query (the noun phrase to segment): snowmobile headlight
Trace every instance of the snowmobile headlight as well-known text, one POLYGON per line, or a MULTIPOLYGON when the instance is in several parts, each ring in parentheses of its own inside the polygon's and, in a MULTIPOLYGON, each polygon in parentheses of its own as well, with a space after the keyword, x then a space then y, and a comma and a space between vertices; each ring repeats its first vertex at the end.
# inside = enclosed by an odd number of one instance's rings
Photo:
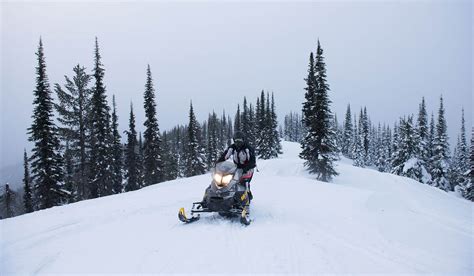
POLYGON ((233 175, 225 175, 227 176, 223 176, 222 179, 222 184, 227 185, 228 185, 233 178, 233 175))
POLYGON ((216 184, 220 185, 222 180, 222 175, 221 175, 217 173, 216 172, 213 176, 213 178, 216 184))

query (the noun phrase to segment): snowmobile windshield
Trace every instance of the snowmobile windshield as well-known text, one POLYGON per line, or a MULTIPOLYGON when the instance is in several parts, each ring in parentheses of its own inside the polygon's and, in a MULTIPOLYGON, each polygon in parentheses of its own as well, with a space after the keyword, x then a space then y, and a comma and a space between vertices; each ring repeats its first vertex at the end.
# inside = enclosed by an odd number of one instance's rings
POLYGON ((223 162, 217 163, 215 169, 215 173, 218 173, 222 175, 234 174, 237 168, 237 167, 233 162, 225 161, 223 162))

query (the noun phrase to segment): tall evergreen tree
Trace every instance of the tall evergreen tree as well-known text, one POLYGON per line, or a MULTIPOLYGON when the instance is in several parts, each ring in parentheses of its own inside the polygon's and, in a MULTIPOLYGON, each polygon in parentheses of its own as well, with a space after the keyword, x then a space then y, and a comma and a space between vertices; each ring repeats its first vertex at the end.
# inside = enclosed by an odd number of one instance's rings
POLYGON ((90 124, 89 115, 91 111, 91 99, 93 90, 89 88, 91 76, 86 73, 86 69, 77 64, 73 69, 74 75, 71 79, 65 76, 65 90, 57 82, 55 85, 55 90, 59 103, 54 104, 59 116, 58 121, 61 125, 59 129, 63 141, 69 141, 70 145, 69 152, 73 166, 72 180, 73 192, 77 201, 86 198, 86 192, 88 169, 88 156, 90 136, 90 124))
POLYGON ((202 148, 199 143, 200 126, 196 119, 193 109, 192 102, 190 105, 189 122, 187 130, 187 136, 186 165, 186 169, 185 176, 188 177, 197 175, 204 174, 206 170, 205 163, 205 157, 204 152, 202 148))
MULTIPOLYGON (((334 162, 337 158, 334 129, 331 127, 333 116, 329 106, 331 102, 328 96, 329 86, 326 80, 326 69, 323 56, 323 52, 318 39, 318 44, 314 69, 310 68, 307 83, 308 87, 305 95, 306 101, 303 105, 303 110, 308 133, 303 144, 303 150, 299 156, 306 160, 305 164, 311 173, 317 174, 317 179, 323 181, 330 181, 332 177, 338 175, 335 169, 334 162)), ((312 67, 312 54, 310 57, 310 67, 312 67)))
POLYGON ((217 116, 214 111, 212 114, 209 114, 208 122, 207 127, 208 131, 207 148, 207 166, 209 167, 213 167, 219 157, 218 154, 219 154, 218 143, 218 126, 219 122, 218 121, 217 116))
POLYGON ((353 160, 353 165, 359 167, 365 167, 364 149, 363 144, 362 135, 360 129, 361 123, 357 124, 356 117, 354 114, 354 132, 353 136, 354 136, 352 144, 352 153, 351 153, 353 160))
POLYGON ((417 132, 419 136, 419 141, 421 149, 420 156, 420 157, 423 161, 427 163, 430 161, 429 158, 428 154, 429 150, 428 148, 429 144, 429 133, 428 116, 427 114, 425 100, 423 96, 421 104, 419 106, 418 118, 417 123, 417 132))
POLYGON ((117 114, 116 109, 115 95, 114 94, 112 100, 113 104, 112 117, 112 156, 113 160, 112 161, 112 191, 114 194, 121 193, 123 189, 122 185, 123 177, 123 148, 121 142, 121 137, 118 128, 118 118, 117 114))
POLYGON ((112 194, 111 163, 111 143, 112 137, 110 125, 110 109, 107 102, 104 81, 104 69, 101 60, 97 38, 95 39, 95 51, 93 75, 95 80, 92 97, 90 118, 91 122, 90 148, 90 157, 89 186, 89 198, 95 198, 112 194))
POLYGON ((144 168, 144 178, 145 186, 163 181, 163 166, 161 158, 161 141, 156 112, 155 94, 150 67, 148 64, 147 71, 147 77, 144 96, 144 106, 146 119, 144 124, 146 128, 144 135, 144 154, 143 158, 144 168))
POLYGON ((468 177, 466 175, 470 168, 469 163, 469 149, 467 144, 465 124, 464 113, 464 109, 462 110, 461 125, 460 134, 458 137, 457 143, 455 148, 455 152, 452 159, 450 171, 451 175, 450 180, 453 186, 459 185, 459 187, 464 197, 468 194, 466 193, 468 181, 468 177))
POLYGON ((278 132, 278 121, 276 113, 276 109, 274 97, 274 95, 272 92, 271 101, 271 110, 269 110, 270 118, 270 126, 269 124, 270 129, 269 133, 271 134, 271 158, 277 158, 278 154, 282 154, 282 147, 279 133, 278 132))
POLYGON ((343 155, 349 158, 352 158, 352 155, 350 154, 351 150, 350 150, 352 145, 353 133, 352 117, 351 113, 350 104, 348 104, 345 116, 343 135, 342 150, 343 155))
POLYGON ((135 116, 133 112, 133 106, 132 103, 130 107, 129 126, 129 130, 125 132, 127 136, 126 153, 125 165, 126 167, 126 177, 125 192, 137 190, 141 187, 140 182, 139 157, 137 151, 139 147, 137 140, 137 133, 135 129, 135 116))
POLYGON ((30 213, 34 211, 33 206, 33 201, 30 181, 29 167, 27 154, 25 149, 24 151, 24 173, 23 182, 24 186, 23 203, 24 209, 26 213, 30 213))
POLYGON ((443 104, 443 99, 441 96, 440 101, 440 107, 438 113, 438 118, 436 126, 436 131, 434 139, 434 153, 432 161, 433 166, 432 169, 432 174, 433 180, 432 185, 441 189, 447 191, 451 190, 451 186, 448 179, 449 159, 449 147, 447 131, 447 125, 445 117, 445 112, 443 104))
POLYGON ((234 130, 235 132, 240 131, 242 131, 242 122, 241 118, 242 118, 240 110, 240 104, 238 104, 236 113, 234 119, 234 130))
POLYGON ((42 209, 49 208, 61 204, 63 199, 61 188, 63 183, 62 158, 60 152, 60 142, 58 136, 58 130, 53 119, 53 102, 48 80, 46 73, 46 66, 42 42, 40 38, 37 55, 38 59, 38 65, 36 68, 36 88, 34 92, 33 111, 33 121, 28 133, 30 134, 29 141, 33 142, 34 146, 31 158, 32 178, 34 184, 35 200, 37 204, 36 209, 42 209))

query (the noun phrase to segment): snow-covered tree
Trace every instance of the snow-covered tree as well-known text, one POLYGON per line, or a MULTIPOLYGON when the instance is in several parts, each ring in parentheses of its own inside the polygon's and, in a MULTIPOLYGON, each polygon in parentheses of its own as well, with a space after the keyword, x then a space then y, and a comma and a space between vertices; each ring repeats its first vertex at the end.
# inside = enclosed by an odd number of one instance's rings
POLYGON ((461 125, 460 134, 458 138, 453 157, 451 164, 450 172, 451 176, 450 179, 453 186, 459 185, 459 187, 464 196, 466 195, 466 186, 468 178, 466 175, 470 168, 469 163, 469 148, 467 143, 466 134, 464 114, 464 109, 462 110, 461 125))
POLYGON ((302 145, 302 151, 299 156, 305 160, 305 166, 309 168, 310 173, 316 174, 318 180, 329 182, 333 176, 339 175, 335 169, 334 161, 338 159, 334 130, 332 126, 333 116, 330 107, 331 102, 328 95, 329 89, 326 79, 326 66, 324 62, 323 50, 318 39, 316 59, 313 59, 313 54, 310 55, 310 63, 308 73, 308 77, 306 80, 307 85, 303 107, 304 121, 308 131, 302 145))
POLYGON ((411 115, 400 121, 398 150, 394 152, 392 173, 403 176, 409 177, 423 183, 427 183, 431 181, 431 177, 426 168, 425 162, 420 157, 421 148, 419 142, 419 136, 413 123, 413 116, 411 115))
POLYGON ((350 104, 348 104, 346 112, 345 117, 343 128, 342 150, 343 155, 349 158, 352 158, 351 152, 353 137, 353 131, 354 126, 352 124, 352 118, 350 104))
POLYGON ((187 129, 187 140, 185 157, 186 163, 186 167, 185 176, 188 177, 203 174, 206 172, 205 157, 204 151, 199 142, 200 126, 196 119, 193 109, 192 103, 190 104, 189 119, 189 123, 187 129))
POLYGON ((448 171, 450 162, 449 155, 449 147, 447 131, 447 125, 445 117, 445 112, 443 104, 443 99, 441 96, 440 101, 440 107, 438 113, 438 118, 436 126, 436 131, 434 139, 434 153, 432 159, 432 169, 431 173, 433 178, 432 185, 441 189, 448 191, 452 189, 448 179, 448 171))

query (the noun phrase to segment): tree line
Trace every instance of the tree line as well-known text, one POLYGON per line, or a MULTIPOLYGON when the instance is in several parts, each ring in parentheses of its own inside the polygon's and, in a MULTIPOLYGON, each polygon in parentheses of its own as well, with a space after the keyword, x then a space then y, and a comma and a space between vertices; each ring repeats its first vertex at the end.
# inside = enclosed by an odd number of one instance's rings
POLYGON ((128 129, 123 133, 119 132, 118 118, 115 95, 112 96, 112 106, 109 105, 104 81, 105 69, 102 63, 98 41, 96 37, 94 52, 94 67, 91 74, 80 64, 75 66, 71 77, 65 76, 65 84, 54 83, 54 95, 47 76, 43 44, 41 38, 37 49, 36 86, 34 93, 32 123, 28 130, 29 140, 34 144, 30 156, 24 151, 24 166, 23 191, 19 193, 11 190, 8 184, 2 187, 1 204, 1 217, 7 217, 80 201, 136 190, 146 186, 181 177, 187 177, 206 173, 215 163, 221 152, 228 146, 235 131, 242 131, 261 159, 276 158, 281 151, 281 147, 275 105, 274 95, 262 91, 256 101, 255 107, 244 98, 242 108, 237 104, 237 111, 233 119, 224 111, 220 117, 213 111, 204 122, 199 123, 196 118, 192 103, 190 104, 188 124, 178 125, 170 130, 161 132, 159 126, 156 107, 156 96, 151 69, 148 64, 143 97, 143 107, 145 111, 144 133, 137 133, 133 103, 130 104, 129 121, 128 129), (122 143, 122 134, 127 142, 122 143), (52 100, 56 94, 57 101, 52 100))

